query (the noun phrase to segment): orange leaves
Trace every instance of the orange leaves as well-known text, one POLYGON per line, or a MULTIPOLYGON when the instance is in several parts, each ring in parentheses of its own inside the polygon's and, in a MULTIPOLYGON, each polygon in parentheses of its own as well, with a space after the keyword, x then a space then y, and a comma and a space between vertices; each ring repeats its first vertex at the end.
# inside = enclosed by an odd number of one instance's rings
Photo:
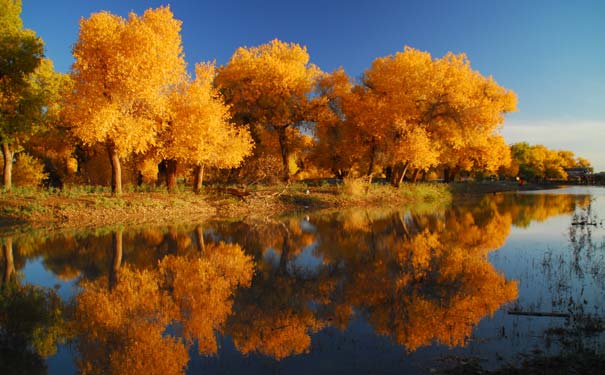
MULTIPOLYGON (((361 156, 355 163, 384 166, 403 165, 422 170, 441 164, 462 167, 469 170, 475 166, 495 170, 499 168, 498 160, 507 160, 505 147, 490 148, 491 154, 477 152, 462 165, 460 160, 471 150, 480 149, 485 144, 494 139, 497 128, 503 121, 503 114, 515 109, 516 97, 513 93, 501 87, 491 78, 486 78, 471 69, 469 61, 464 54, 456 55, 449 53, 441 59, 433 59, 429 53, 405 47, 404 51, 393 55, 376 59, 365 73, 361 84, 350 90, 339 90, 339 86, 345 88, 339 81, 341 73, 322 79, 318 87, 333 111, 341 116, 340 124, 326 115, 324 122, 333 121, 331 127, 338 130, 339 143, 355 143, 361 156), (346 129, 355 129, 349 141, 346 129), (339 96, 338 108, 334 110, 335 96, 339 96), (499 152, 497 157, 491 156, 499 152)), ((326 138, 334 135, 325 132, 321 124, 319 128, 320 146, 326 138)))
POLYGON ((245 127, 237 127, 229 121, 229 107, 225 105, 217 90, 213 86, 215 71, 214 64, 196 64, 196 79, 190 82, 183 82, 170 96, 170 118, 168 127, 163 137, 164 143, 162 152, 166 158, 175 159, 196 165, 204 164, 215 167, 224 168, 230 168, 239 166, 245 156, 251 153, 253 145, 251 136, 245 127))
POLYGON ((288 164, 292 146, 285 129, 301 127, 303 121, 311 119, 311 106, 309 96, 320 73, 317 67, 309 63, 309 56, 305 48, 293 43, 285 43, 278 40, 274 40, 269 43, 257 47, 237 49, 227 65, 219 68, 216 83, 232 108, 232 114, 236 123, 252 126, 253 130, 260 126, 272 131, 271 136, 279 140, 279 151, 264 143, 257 146, 257 154, 274 154, 278 151, 281 155, 285 180, 289 179, 290 172, 288 164))
POLYGON ((143 152, 155 142, 158 125, 154 118, 165 111, 166 94, 170 88, 181 80, 185 70, 180 37, 180 21, 175 21, 168 7, 147 11, 140 17, 132 13, 127 20, 104 11, 92 15, 89 19, 81 19, 79 39, 74 48, 75 61, 72 72, 74 87, 67 97, 64 114, 71 124, 74 135, 88 145, 109 141, 113 142, 122 156, 132 152, 143 152))

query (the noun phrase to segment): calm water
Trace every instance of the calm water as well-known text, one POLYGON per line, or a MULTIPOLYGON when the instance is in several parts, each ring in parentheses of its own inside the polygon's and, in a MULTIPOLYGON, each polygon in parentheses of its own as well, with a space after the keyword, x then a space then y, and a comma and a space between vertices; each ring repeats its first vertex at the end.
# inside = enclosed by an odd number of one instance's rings
POLYGON ((307 214, 262 222, 234 222, 152 228, 101 228, 94 232, 18 234, 2 237, 2 293, 0 297, 0 373, 100 374, 255 373, 307 374, 312 373, 430 373, 461 358, 476 358, 489 369, 516 362, 520 355, 539 353, 549 355, 584 349, 604 351, 603 319, 605 315, 605 190, 598 188, 573 188, 539 193, 490 195, 476 201, 455 204, 443 212, 417 212, 390 210, 356 210, 327 214, 307 214))

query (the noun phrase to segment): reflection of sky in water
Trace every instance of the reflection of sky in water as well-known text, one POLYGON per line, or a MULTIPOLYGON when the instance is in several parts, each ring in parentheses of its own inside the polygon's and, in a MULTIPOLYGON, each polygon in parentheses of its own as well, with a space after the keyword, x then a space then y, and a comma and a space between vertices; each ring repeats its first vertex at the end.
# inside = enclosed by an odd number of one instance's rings
POLYGON ((36 258, 27 261, 25 267, 21 272, 24 276, 23 279, 24 283, 33 284, 49 288, 55 288, 58 294, 64 301, 68 300, 76 294, 76 278, 66 281, 59 278, 51 271, 46 269, 43 264, 42 258, 36 258))
MULTIPOLYGON (((590 230, 593 247, 588 250, 588 241, 583 247, 573 246, 570 242, 570 227, 573 215, 569 213, 549 217, 543 221, 531 221, 526 228, 512 226, 506 242, 500 249, 489 252, 488 259, 508 280, 517 280, 519 297, 512 305, 504 306, 491 317, 486 317, 476 326, 466 347, 449 349, 442 345, 431 344, 408 354, 403 347, 393 344, 389 338, 375 334, 372 328, 359 312, 355 314, 344 332, 329 326, 312 335, 310 353, 286 358, 280 362, 255 354, 244 356, 237 352, 230 338, 217 334, 221 349, 217 357, 201 357, 192 352, 189 373, 257 373, 278 372, 304 374, 320 370, 337 373, 365 373, 382 369, 381 373, 417 373, 432 366, 435 358, 444 355, 470 355, 485 358, 487 364, 494 366, 501 363, 499 356, 512 362, 516 352, 528 352, 536 348, 556 354, 560 347, 556 340, 551 340, 543 334, 546 329, 566 326, 565 318, 513 316, 506 313, 513 307, 523 311, 556 312, 567 312, 605 316, 605 230, 601 227, 572 227, 576 233, 576 239, 588 239, 587 235, 590 230)), ((77 291, 76 286, 77 278, 65 282, 44 267, 43 257, 28 259, 22 272, 25 282, 56 289, 63 300, 69 300, 77 291)), ((325 259, 319 252, 322 239, 317 236, 312 243, 288 255, 288 272, 311 277, 321 272, 325 259)), ((598 221, 605 219, 605 188, 573 187, 548 191, 528 192, 522 194, 577 195, 592 194, 591 215, 598 215, 598 221)), ((71 350, 66 346, 61 346, 57 355, 47 359, 49 373, 75 373, 71 350)), ((267 247, 262 253, 262 261, 274 268, 280 266, 281 248, 267 247)), ((222 234, 220 228, 209 225, 204 231, 207 242, 222 240, 236 242, 234 235, 222 234)), ((318 233, 322 230, 304 218, 297 222, 304 233, 318 233)), ((403 216, 409 221, 413 218, 408 213, 403 216)), ((578 208, 576 214, 586 213, 583 209, 578 208)), ((275 231, 283 236, 282 228, 275 231)))
MULTIPOLYGON (((571 226, 573 214, 553 216, 542 222, 533 221, 527 228, 518 228, 513 226, 505 245, 498 250, 490 253, 489 259, 495 267, 503 272, 507 279, 518 280, 519 298, 513 305, 519 310, 534 312, 558 312, 581 316, 589 314, 602 318, 605 314, 605 249, 603 248, 605 232, 602 226, 571 226), (586 243, 575 251, 570 240, 570 229, 576 231, 576 239, 591 232, 592 248, 586 243)), ((520 316, 507 316, 504 311, 500 311, 491 319, 484 319, 475 330, 475 334, 485 340, 485 345, 477 345, 477 350, 483 354, 496 351, 513 353, 536 349, 557 352, 559 347, 557 340, 550 341, 545 329, 562 327, 571 322, 563 318, 520 316)), ((599 222, 605 213, 605 188, 574 187, 543 192, 528 192, 528 194, 557 194, 583 195, 592 193, 593 197, 591 204, 592 216, 597 215, 599 222)), ((586 213, 584 208, 576 208, 576 214, 586 213)))

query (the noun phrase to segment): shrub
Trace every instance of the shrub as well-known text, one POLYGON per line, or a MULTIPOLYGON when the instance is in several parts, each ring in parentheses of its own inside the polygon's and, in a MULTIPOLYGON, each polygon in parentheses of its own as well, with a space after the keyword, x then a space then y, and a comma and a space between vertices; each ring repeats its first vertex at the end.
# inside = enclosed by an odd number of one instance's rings
POLYGON ((48 173, 44 172, 44 164, 39 159, 35 158, 28 154, 24 153, 20 153, 17 157, 12 172, 12 180, 16 186, 27 187, 36 187, 41 185, 43 181, 48 178, 48 173))
POLYGON ((342 192, 345 196, 352 197, 359 197, 367 194, 368 188, 369 190, 370 183, 367 177, 353 178, 355 177, 345 177, 343 180, 343 188, 342 192))

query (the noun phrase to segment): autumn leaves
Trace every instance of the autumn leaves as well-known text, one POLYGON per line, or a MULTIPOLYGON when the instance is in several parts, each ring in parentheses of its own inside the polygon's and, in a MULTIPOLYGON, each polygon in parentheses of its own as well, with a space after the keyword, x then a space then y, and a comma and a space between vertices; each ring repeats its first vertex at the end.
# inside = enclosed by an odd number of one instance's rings
MULTIPOLYGON (((237 49, 226 65, 216 68, 213 63, 196 63, 194 77, 188 74, 181 41, 181 22, 176 20, 167 6, 123 17, 102 11, 81 20, 79 36, 73 50, 75 61, 68 79, 64 79, 60 96, 55 102, 61 109, 57 128, 64 129, 75 160, 76 145, 92 150, 105 149, 111 162, 113 193, 121 193, 123 162, 135 160, 139 174, 157 176, 160 161, 165 166, 168 190, 175 189, 178 171, 194 170, 194 191, 201 189, 204 168, 239 168, 248 172, 263 167, 283 179, 310 177, 385 175, 396 186, 406 178, 414 180, 425 171, 447 172, 450 177, 460 171, 493 173, 510 162, 510 152, 498 132, 506 113, 516 109, 516 98, 513 92, 472 70, 465 55, 448 54, 439 59, 409 47, 393 55, 376 59, 358 81, 351 79, 341 68, 328 75, 312 64, 306 47, 277 40, 255 47, 237 49)), ((10 146, 9 137, 0 134, 4 143, 10 146)), ((7 160, 12 161, 9 149, 7 160)))
POLYGON ((112 163, 112 191, 121 194, 121 159, 133 153, 143 154, 147 158, 167 161, 173 172, 168 179, 169 189, 176 186, 176 162, 182 162, 195 166, 199 178, 198 190, 201 185, 202 166, 207 165, 221 167, 235 167, 252 151, 252 140, 245 128, 236 128, 231 124, 228 109, 213 86, 214 68, 213 64, 197 64, 195 79, 188 76, 182 50, 180 31, 181 24, 167 7, 146 11, 141 17, 131 13, 127 20, 103 11, 81 21, 80 36, 74 48, 75 62, 72 69, 73 87, 67 96, 64 114, 75 137, 86 145, 105 144, 112 163))
POLYGON ((364 74, 359 84, 352 86, 342 69, 325 78, 320 86, 325 93, 333 114, 324 117, 318 123, 320 149, 331 156, 324 159, 317 157, 323 166, 331 169, 336 173, 364 173, 371 175, 388 167, 391 171, 391 182, 396 186, 403 180, 408 171, 425 171, 431 168, 496 172, 500 166, 510 163, 510 155, 502 137, 497 132, 499 127, 504 121, 504 114, 516 109, 516 97, 514 93, 499 86, 493 79, 484 77, 470 68, 470 64, 465 55, 448 54, 440 59, 433 59, 430 54, 406 47, 403 52, 375 60, 372 65, 364 74), (346 149, 349 157, 342 157, 346 149))
POLYGON ((494 171, 510 160, 508 149, 497 132, 505 113, 515 109, 516 99, 514 94, 472 70, 466 56, 449 54, 441 59, 434 59, 427 53, 408 48, 392 56, 377 59, 356 84, 340 69, 328 75, 309 62, 309 54, 304 47, 275 40, 257 47, 237 49, 229 62, 216 70, 213 64, 197 64, 195 79, 188 76, 181 45, 180 22, 175 19, 168 7, 147 10, 141 17, 131 13, 127 20, 103 11, 82 20, 79 39, 74 48, 73 86, 66 97, 64 114, 74 136, 85 145, 105 144, 112 163, 114 193, 121 192, 120 160, 135 152, 155 161, 166 160, 169 190, 176 186, 177 163, 193 166, 196 174, 194 190, 200 190, 204 166, 233 168, 247 162, 275 156, 281 159, 283 180, 290 180, 292 172, 312 163, 317 170, 326 169, 337 175, 373 175, 387 168, 395 185, 405 178, 407 171, 424 171, 435 167, 494 171), (315 130, 312 141, 304 143, 303 126, 315 130))

